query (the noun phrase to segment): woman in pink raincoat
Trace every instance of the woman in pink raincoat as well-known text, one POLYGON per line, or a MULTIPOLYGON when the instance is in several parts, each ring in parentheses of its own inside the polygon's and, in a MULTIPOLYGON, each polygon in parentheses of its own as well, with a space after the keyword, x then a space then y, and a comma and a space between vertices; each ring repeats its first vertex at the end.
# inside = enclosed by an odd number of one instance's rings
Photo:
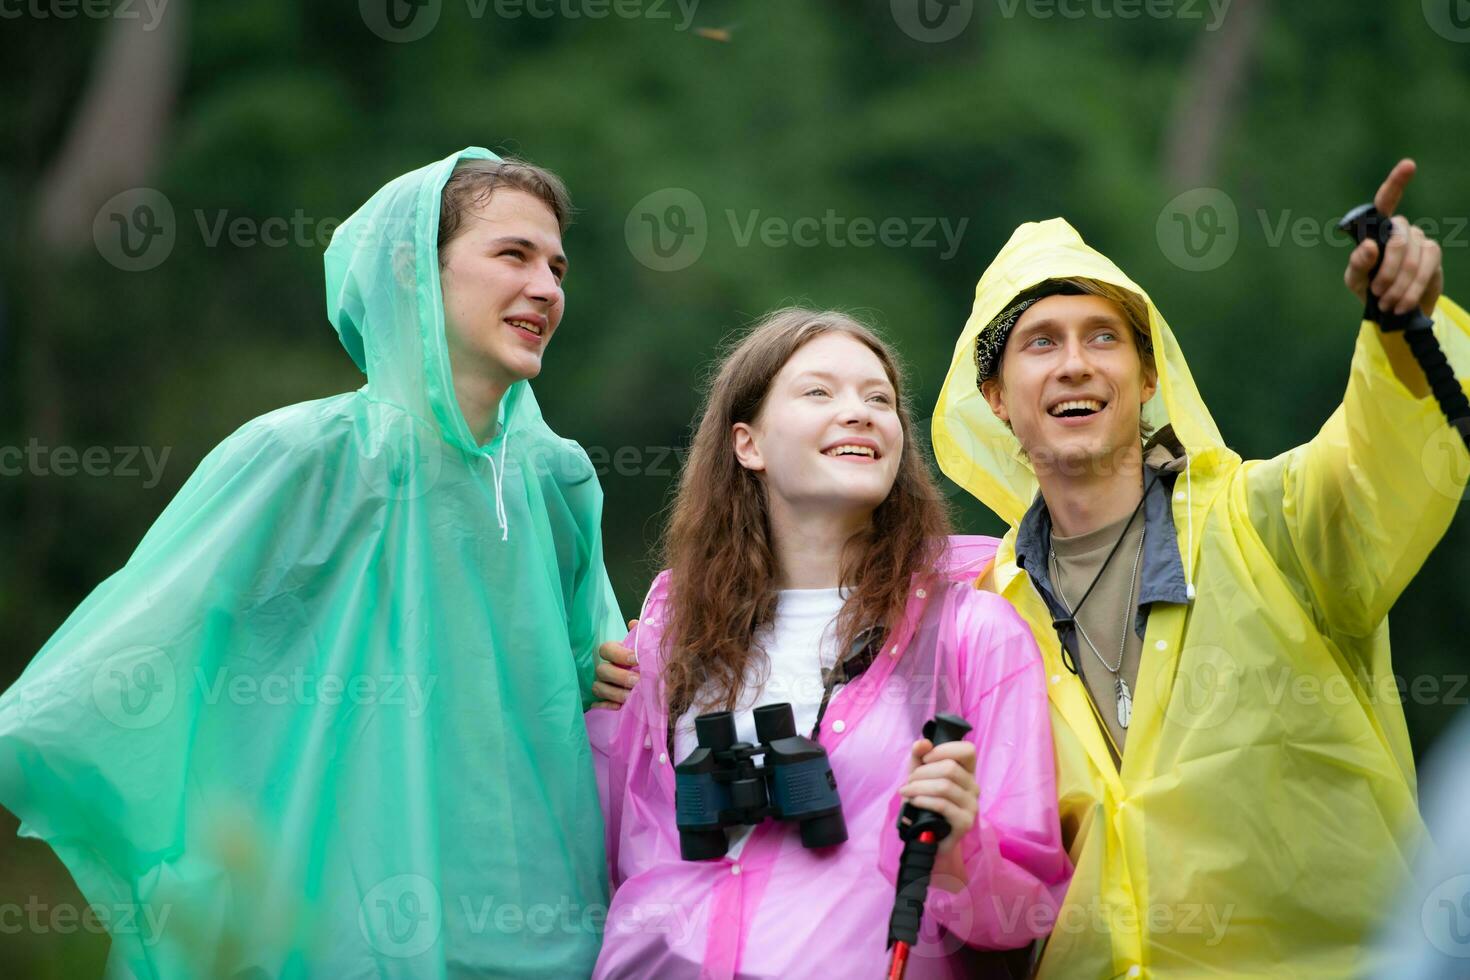
POLYGON ((596 978, 721 978, 882 977, 888 964, 886 941, 901 847, 895 824, 904 801, 941 813, 953 827, 936 860, 921 941, 910 954, 909 978, 985 976, 999 965, 978 951, 1016 949, 1047 933, 1070 873, 1058 822, 1052 744, 1041 663, 1029 629, 1005 601, 966 585, 995 549, 989 539, 949 538, 943 505, 914 442, 895 359, 874 333, 842 314, 791 309, 768 316, 724 359, 683 475, 665 543, 668 570, 657 576, 628 644, 642 677, 620 711, 594 710, 587 718, 604 806, 612 897, 596 978), (844 844, 804 849, 796 825, 773 820, 729 830, 726 856, 706 861, 681 860, 675 813, 675 765, 694 748, 693 719, 705 711, 732 710, 740 740, 755 743, 754 707, 790 701, 799 733, 812 735, 828 752, 849 835, 844 844), (937 746, 915 736, 936 712, 958 713, 974 727, 964 741, 937 746))

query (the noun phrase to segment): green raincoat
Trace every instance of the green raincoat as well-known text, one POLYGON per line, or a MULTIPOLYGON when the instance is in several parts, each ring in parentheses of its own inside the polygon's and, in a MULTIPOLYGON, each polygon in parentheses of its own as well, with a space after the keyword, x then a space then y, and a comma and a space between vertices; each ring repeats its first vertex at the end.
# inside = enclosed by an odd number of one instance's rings
MULTIPOLYGON (((1155 604, 1150 612, 1122 771, 1116 769, 1082 681, 1064 666, 1046 604, 1015 560, 1016 527, 1039 488, 1014 439, 975 388, 975 337, 1019 292, 1052 277, 1091 277, 1148 295, 1060 219, 1021 226, 983 276, 936 410, 932 432, 943 471, 1012 525, 984 582, 1009 599, 1031 625, 1045 660, 1057 753, 1060 810, 1076 872, 1039 969, 1041 977, 1075 980, 1110 977, 1349 977, 1364 969, 1364 936, 1389 909, 1422 828, 1416 809, 1413 759, 1389 655, 1386 613, 1447 528, 1464 488, 1470 460, 1431 396, 1418 400, 1396 379, 1372 323, 1361 324, 1344 402, 1312 440, 1269 461, 1243 461, 1226 446, 1200 398, 1175 337, 1151 301, 1148 307, 1160 388, 1143 412, 1155 426, 1170 423, 1188 455, 1188 468, 1175 482, 1172 509, 1184 570, 1198 592, 1192 604, 1155 604)), ((1440 300, 1435 329, 1461 378, 1470 372, 1470 317, 1452 301, 1440 300)), ((1248 397, 1291 397, 1251 388, 1248 397)))
POLYGON ((603 565, 600 536, 602 493, 586 453, 547 428, 527 383, 514 384, 502 400, 495 439, 477 446, 453 396, 436 250, 441 190, 459 158, 494 158, 473 147, 390 182, 337 230, 325 256, 328 311, 344 345, 369 382, 357 392, 287 407, 247 423, 206 457, 124 566, 86 599, 0 700, 0 802, 20 816, 23 834, 49 842, 112 932, 112 976, 510 977, 560 979, 589 974, 598 951, 606 891, 600 808, 584 723, 599 641, 624 632, 603 565))

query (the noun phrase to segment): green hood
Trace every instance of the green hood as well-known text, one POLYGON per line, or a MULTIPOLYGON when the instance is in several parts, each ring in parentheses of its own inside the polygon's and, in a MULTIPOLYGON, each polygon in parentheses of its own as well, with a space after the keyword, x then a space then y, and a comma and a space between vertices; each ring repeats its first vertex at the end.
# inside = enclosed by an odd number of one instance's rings
MULTIPOLYGON (((438 230, 442 190, 460 160, 500 158, 481 147, 469 147, 452 156, 406 174, 385 185, 336 230, 325 256, 327 304, 330 319, 344 347, 369 379, 365 391, 371 399, 400 407, 433 427, 447 441, 469 453, 481 452, 456 402, 445 332, 445 319, 438 267, 438 230)), ((501 403, 497 433, 541 419, 527 381, 512 385, 501 403)))

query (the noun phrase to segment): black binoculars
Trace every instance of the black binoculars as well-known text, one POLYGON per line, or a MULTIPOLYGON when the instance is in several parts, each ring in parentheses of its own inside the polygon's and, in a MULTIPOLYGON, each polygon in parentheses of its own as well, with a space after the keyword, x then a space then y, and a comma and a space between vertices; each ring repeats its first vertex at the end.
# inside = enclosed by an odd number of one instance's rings
POLYGON ((697 747, 675 767, 677 823, 683 860, 708 860, 726 855, 728 827, 761 823, 766 817, 799 822, 802 844, 809 848, 832 846, 846 841, 848 836, 835 781, 825 749, 812 739, 797 735, 791 704, 779 703, 755 708, 754 717, 759 746, 737 741, 734 717, 728 710, 700 715, 695 720, 697 747), (764 764, 757 764, 755 756, 764 755, 764 764))

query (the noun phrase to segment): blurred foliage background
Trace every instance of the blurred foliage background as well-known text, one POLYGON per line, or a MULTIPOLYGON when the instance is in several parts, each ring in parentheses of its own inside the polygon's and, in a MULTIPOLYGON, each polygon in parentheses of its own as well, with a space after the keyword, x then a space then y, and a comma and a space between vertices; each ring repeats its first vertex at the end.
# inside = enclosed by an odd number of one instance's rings
MULTIPOLYGON (((120 565, 208 449, 255 414, 362 384, 324 317, 321 253, 331 227, 391 177, 472 143, 524 156, 564 175, 581 213, 569 235, 568 313, 535 387, 549 423, 602 462, 608 564, 626 613, 634 614, 653 571, 650 552, 711 358, 723 337, 768 309, 791 301, 856 310, 896 341, 908 364, 916 417, 929 415, 980 273, 1019 222, 1062 215, 1149 290, 1179 337, 1226 439, 1246 457, 1271 456, 1310 437, 1340 401, 1360 308, 1341 283, 1348 247, 1322 236, 1333 217, 1368 197, 1400 155, 1421 164, 1403 209, 1442 238, 1449 295, 1470 297, 1470 178, 1457 137, 1470 91, 1470 36, 1431 0, 1423 4, 1293 4, 1248 0, 864 0, 445 0, 221 4, 13 0, 0 21, 0 230, 0 447, 38 447, 0 480, 0 686, 8 685, 83 596, 120 565), (142 272, 120 268, 98 212, 115 193, 154 187, 174 210, 175 240, 165 259, 142 272), (687 190, 704 206, 707 243, 695 261, 671 272, 649 267, 638 207, 687 190), (1235 251, 1202 271, 1169 240, 1171 202, 1185 192, 1234 205, 1235 251), (903 221, 907 245, 862 244, 848 231, 778 246, 744 234, 751 221, 826 217, 903 221), (106 473, 68 475, 56 447, 105 448, 106 473), (122 447, 141 447, 164 465, 154 480, 141 451, 128 467, 122 447), (951 250, 938 223, 963 232, 951 250), (931 246, 914 237, 932 220, 931 246)), ((1391 617, 1397 673, 1430 680, 1405 705, 1417 752, 1424 752, 1467 697, 1465 566, 1470 517, 1463 512, 1391 617)), ((0 933, 0 962, 11 976, 98 975, 106 937, 51 929, 0 933)), ((48 848, 15 838, 10 818, 0 821, 0 902, 82 902, 48 848)), ((998 521, 947 483, 961 527, 999 534, 998 521)))

